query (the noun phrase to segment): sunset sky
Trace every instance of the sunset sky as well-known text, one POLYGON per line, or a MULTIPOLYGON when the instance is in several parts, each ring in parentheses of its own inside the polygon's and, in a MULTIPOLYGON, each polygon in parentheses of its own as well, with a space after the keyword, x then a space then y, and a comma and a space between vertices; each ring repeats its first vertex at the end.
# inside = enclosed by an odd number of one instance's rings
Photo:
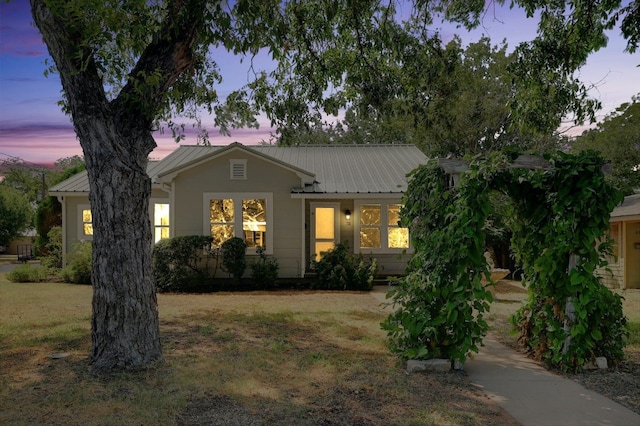
MULTIPOLYGON (((57 159, 82 153, 69 118, 62 113, 57 103, 61 98, 61 86, 57 74, 46 78, 43 74, 48 53, 37 30, 33 25, 27 0, 13 0, 9 3, 0 2, 0 160, 15 156, 32 163, 52 163, 57 159)), ((599 99, 604 105, 599 115, 603 117, 622 103, 630 101, 633 95, 640 93, 640 54, 631 55, 623 52, 625 44, 616 27, 609 35, 610 41, 608 47, 592 55, 587 64, 580 72, 580 79, 586 83, 598 86, 591 93, 592 97, 599 99)), ((525 18, 522 12, 503 8, 490 11, 485 18, 483 27, 468 34, 460 34, 465 42, 475 41, 483 34, 487 34, 495 45, 505 38, 512 49, 518 42, 534 38, 537 21, 525 18)), ((220 63, 225 81, 218 91, 222 96, 246 83, 247 66, 240 64, 238 59, 224 52, 220 52, 220 63)), ((231 137, 222 136, 210 126, 209 131, 212 144, 223 145, 236 141, 246 144, 254 144, 269 138, 270 130, 267 120, 263 118, 260 130, 246 129, 233 131, 231 137)), ((157 147, 151 156, 155 159, 162 158, 178 146, 169 135, 156 134, 157 147)), ((451 38, 454 30, 444 28, 440 31, 444 39, 451 38)), ((196 144, 195 137, 187 137, 183 144, 196 144)))

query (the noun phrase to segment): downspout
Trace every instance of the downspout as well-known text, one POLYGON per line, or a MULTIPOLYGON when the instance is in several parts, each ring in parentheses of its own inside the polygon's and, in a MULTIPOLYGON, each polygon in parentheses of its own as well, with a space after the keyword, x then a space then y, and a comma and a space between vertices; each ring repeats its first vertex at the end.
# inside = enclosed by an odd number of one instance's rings
POLYGON ((66 201, 64 196, 57 196, 58 201, 61 203, 62 209, 62 266, 66 268, 67 242, 67 234, 68 230, 67 225, 66 201))
POLYGON ((305 221, 306 215, 306 198, 302 197, 300 200, 301 204, 301 239, 301 253, 300 266, 301 264, 300 273, 300 278, 304 278, 306 274, 306 267, 305 254, 308 249, 305 244, 306 240, 306 225, 305 221))

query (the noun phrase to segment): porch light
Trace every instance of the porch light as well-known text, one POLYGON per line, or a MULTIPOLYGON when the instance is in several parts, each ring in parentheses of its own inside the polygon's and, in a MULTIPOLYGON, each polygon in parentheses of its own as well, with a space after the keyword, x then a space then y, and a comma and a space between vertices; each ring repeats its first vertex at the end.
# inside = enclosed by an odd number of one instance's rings
POLYGON ((351 212, 348 208, 347 210, 346 208, 345 213, 346 220, 350 220, 351 218, 351 212))

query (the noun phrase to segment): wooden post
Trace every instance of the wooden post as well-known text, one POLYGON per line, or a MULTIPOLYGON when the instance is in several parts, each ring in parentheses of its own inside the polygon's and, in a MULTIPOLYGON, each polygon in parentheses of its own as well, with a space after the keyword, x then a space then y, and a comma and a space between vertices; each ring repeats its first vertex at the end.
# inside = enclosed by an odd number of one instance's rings
MULTIPOLYGON (((563 326, 565 333, 565 340, 563 346, 563 352, 565 355, 568 351, 571 343, 571 327, 573 323, 575 323, 576 318, 575 313, 575 308, 573 302, 574 296, 569 296, 566 301, 565 310, 565 317, 563 322, 563 326)), ((567 274, 570 275, 571 271, 576 268, 578 261, 578 255, 572 253, 569 257, 569 264, 567 270, 567 274)))

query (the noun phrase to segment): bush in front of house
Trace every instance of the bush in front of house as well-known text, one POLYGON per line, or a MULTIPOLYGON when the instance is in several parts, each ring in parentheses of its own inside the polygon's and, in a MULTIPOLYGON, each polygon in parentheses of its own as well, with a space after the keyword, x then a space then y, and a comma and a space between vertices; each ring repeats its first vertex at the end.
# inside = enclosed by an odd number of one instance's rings
POLYGON ((222 270, 230 274, 236 281, 240 281, 247 267, 246 252, 247 245, 243 239, 238 237, 232 237, 221 244, 221 263, 222 270))
POLYGON ((271 289, 275 287, 278 277, 278 270, 279 266, 276 260, 272 258, 268 258, 265 253, 265 249, 263 247, 259 247, 256 251, 259 256, 259 260, 251 264, 251 276, 255 288, 262 289, 271 289))
POLYGON ((343 290, 371 290, 373 287, 373 282, 378 271, 378 267, 376 259, 365 260, 361 254, 354 254, 350 252, 346 244, 338 244, 335 248, 324 254, 320 261, 315 263, 316 276, 316 280, 312 287, 316 289, 343 290))
POLYGON ((203 290, 215 276, 217 270, 219 253, 218 249, 211 249, 212 237, 199 235, 192 235, 188 236, 180 236, 159 241, 154 247, 152 257, 157 289, 158 291, 173 292, 203 290))
POLYGON ((21 265, 20 265, 15 268, 7 274, 7 279, 12 282, 19 283, 39 282, 43 282, 47 281, 48 277, 48 272, 47 268, 39 265, 33 265, 26 263, 21 265))
POLYGON ((86 241, 84 242, 79 242, 74 245, 72 251, 67 256, 67 264, 58 274, 63 281, 78 284, 91 284, 92 258, 92 246, 91 242, 86 241))
POLYGON ((53 226, 47 234, 46 241, 43 252, 46 253, 40 257, 42 265, 48 268, 58 270, 62 269, 63 258, 62 253, 63 253, 62 246, 62 228, 59 226, 53 226))

